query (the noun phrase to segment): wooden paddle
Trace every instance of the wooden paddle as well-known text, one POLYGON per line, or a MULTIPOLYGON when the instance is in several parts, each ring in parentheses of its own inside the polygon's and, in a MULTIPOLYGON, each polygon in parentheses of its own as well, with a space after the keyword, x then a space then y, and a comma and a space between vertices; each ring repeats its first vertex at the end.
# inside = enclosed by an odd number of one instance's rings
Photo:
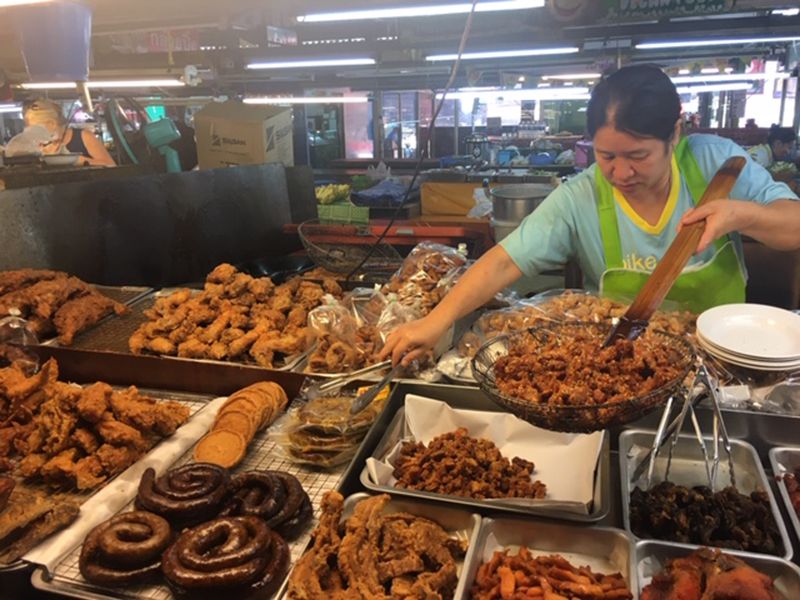
MULTIPOLYGON (((662 259, 648 279, 625 314, 611 332, 605 342, 604 347, 610 345, 617 339, 635 340, 647 327, 651 318, 659 307, 695 251, 705 229, 705 221, 703 220, 683 228, 675 238, 662 259)), ((735 156, 728 159, 717 172, 711 181, 702 197, 696 206, 699 207, 713 200, 724 199, 728 197, 746 163, 746 157, 735 156)))

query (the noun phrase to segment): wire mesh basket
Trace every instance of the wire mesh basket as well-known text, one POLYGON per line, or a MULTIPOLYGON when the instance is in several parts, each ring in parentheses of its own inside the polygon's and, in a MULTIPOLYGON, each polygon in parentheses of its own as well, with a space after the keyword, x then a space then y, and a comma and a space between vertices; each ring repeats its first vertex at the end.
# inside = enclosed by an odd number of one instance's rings
POLYGON ((497 388, 495 364, 500 357, 508 355, 511 348, 517 344, 534 342, 542 348, 555 338, 557 345, 563 340, 572 338, 582 329, 592 328, 602 340, 610 331, 611 325, 581 322, 566 323, 554 323, 508 334, 489 340, 479 350, 473 359, 473 372, 482 390, 497 404, 522 419, 540 427, 550 430, 575 433, 586 433, 624 424, 637 420, 666 402, 671 395, 679 392, 695 361, 695 352, 693 346, 683 338, 661 331, 651 331, 667 353, 671 364, 679 370, 680 374, 653 391, 631 399, 613 403, 578 405, 559 405, 534 402, 506 395, 497 388))
POLYGON ((402 263, 402 257, 392 245, 380 242, 378 236, 374 234, 369 226, 323 224, 316 219, 302 223, 298 228, 299 236, 311 260, 319 266, 336 273, 348 274, 358 269, 362 272, 382 271, 391 273, 397 270, 402 263))

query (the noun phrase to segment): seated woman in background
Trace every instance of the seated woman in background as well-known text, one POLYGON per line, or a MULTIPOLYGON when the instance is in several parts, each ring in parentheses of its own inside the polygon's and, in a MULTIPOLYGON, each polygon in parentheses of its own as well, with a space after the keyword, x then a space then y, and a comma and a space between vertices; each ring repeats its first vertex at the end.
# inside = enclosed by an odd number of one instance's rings
POLYGON ((87 164, 95 166, 116 166, 116 164, 100 140, 90 131, 83 129, 67 128, 67 122, 59 105, 52 101, 44 99, 40 99, 33 102, 26 110, 24 116, 26 126, 43 125, 52 135, 54 141, 42 147, 42 153, 47 154, 57 154, 62 153, 61 147, 64 146, 67 152, 81 154, 80 164, 87 164))
POLYGON ((792 128, 772 125, 766 143, 751 148, 748 152, 753 159, 763 167, 768 168, 778 161, 788 160, 788 158, 795 146, 797 136, 792 128))

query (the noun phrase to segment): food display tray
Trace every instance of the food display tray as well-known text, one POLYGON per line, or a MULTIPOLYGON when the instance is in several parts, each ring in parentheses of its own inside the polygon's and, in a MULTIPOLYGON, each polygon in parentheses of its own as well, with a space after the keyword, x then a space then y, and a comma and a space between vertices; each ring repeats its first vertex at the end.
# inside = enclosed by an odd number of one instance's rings
MULTIPOLYGON (((722 549, 724 553, 738 557, 751 567, 768 576, 772 579, 778 592, 787 600, 800 598, 800 567, 786 560, 777 557, 740 552, 722 549)), ((641 594, 642 589, 649 584, 653 576, 661 571, 666 561, 670 559, 688 556, 697 547, 687 547, 683 545, 656 541, 638 541, 635 547, 635 571, 638 581, 638 593, 641 594)))
MULTIPOLYGON (((798 539, 800 540, 800 519, 796 510, 792 504, 786 485, 781 476, 792 473, 800 466, 800 447, 777 447, 771 449, 769 453, 769 458, 772 468, 773 473, 778 480, 777 485, 785 507, 795 531, 798 539)), ((798 593, 797 598, 800 598, 800 593, 798 593)))
MULTIPOLYGON (((609 436, 605 434, 599 455, 595 476, 593 501, 588 515, 563 510, 547 500, 538 500, 536 506, 526 506, 511 504, 490 503, 484 500, 420 491, 374 483, 369 476, 368 468, 365 464, 360 475, 360 482, 366 488, 374 492, 411 497, 431 501, 467 506, 482 512, 509 512, 530 515, 535 515, 587 523, 600 521, 608 514, 610 505, 610 445, 609 436)), ((379 442, 372 451, 371 457, 380 461, 401 440, 407 437, 406 430, 405 407, 401 406, 396 412, 379 442)))
MULTIPOLYGON (((769 496, 771 511, 781 535, 785 550, 783 557, 788 560, 792 558, 793 552, 792 544, 770 485, 755 448, 748 443, 740 440, 731 440, 731 450, 737 486, 740 493, 749 494, 759 488, 765 490, 769 496)), ((650 450, 656 432, 644 430, 628 430, 619 435, 620 476, 622 493, 623 526, 634 538, 639 539, 632 531, 630 521, 630 494, 635 486, 644 487, 646 473, 637 481, 632 481, 633 473, 644 452, 638 457, 631 456, 632 449, 637 446, 650 450)), ((709 484, 701 447, 696 437, 682 434, 674 448, 669 480, 676 484, 690 487, 709 484)), ((715 492, 730 484, 730 477, 727 454, 720 445, 720 459, 715 492)), ((668 454, 669 439, 657 458, 652 484, 663 481, 668 454)), ((705 438, 709 453, 712 454, 712 438, 705 438)), ((692 545, 674 543, 679 546, 688 547, 692 545)))
MULTIPOLYGON (((256 436, 249 446, 244 460, 231 471, 232 476, 251 470, 279 470, 288 472, 296 476, 311 499, 315 517, 302 536, 289 544, 292 566, 307 546, 317 522, 320 502, 324 493, 337 487, 346 469, 346 465, 330 469, 322 470, 294 463, 285 458, 270 437, 268 428, 256 436)), ((85 581, 80 574, 78 561, 80 553, 80 545, 63 558, 52 573, 48 573, 43 567, 37 568, 31 579, 33 586, 38 589, 76 598, 86 598, 98 600, 128 600, 143 598, 151 600, 169 600, 173 597, 165 583, 158 585, 112 588, 94 585, 85 581)), ((174 463, 173 468, 194 462, 191 448, 174 463)), ((132 499, 123 511, 129 510, 133 503, 132 499)))
MULTIPOLYGON (((73 349, 131 354, 128 343, 129 338, 138 330, 140 326, 148 321, 144 311, 151 309, 158 298, 168 296, 179 288, 170 288, 144 294, 130 304, 130 313, 117 317, 104 319, 94 327, 76 336, 72 345, 73 349)), ((287 358, 284 364, 277 366, 272 370, 290 371, 307 356, 307 351, 287 358)), ((174 360, 189 360, 195 362, 229 365, 240 365, 248 363, 229 361, 218 361, 207 359, 194 359, 169 356, 162 357, 174 360)))
MULTIPOLYGON (((382 514, 390 514, 402 512, 429 519, 441 525, 445 531, 453 537, 468 541, 469 545, 464 559, 456 561, 459 577, 459 583, 463 579, 468 565, 474 561, 474 554, 478 545, 478 541, 482 520, 481 516, 468 510, 436 504, 411 500, 392 498, 385 507, 382 514)), ((373 495, 366 493, 357 493, 349 496, 345 500, 342 518, 346 519, 352 516, 355 507, 359 502, 373 495)), ((277 595, 278 599, 286 597, 288 586, 288 578, 277 595)), ((310 550, 311 543, 307 545, 310 550)))
POLYGON ((153 288, 144 286, 116 286, 92 285, 99 293, 113 300, 124 304, 129 305, 153 292, 153 288))
POLYGON ((621 573, 631 590, 636 588, 634 553, 634 542, 627 532, 617 529, 602 527, 585 527, 537 519, 499 518, 483 518, 475 550, 466 566, 455 594, 455 600, 468 600, 480 565, 491 559, 495 549, 511 549, 515 554, 521 546, 526 546, 534 556, 554 554, 561 555, 575 566, 589 566, 592 570, 606 574, 621 573))

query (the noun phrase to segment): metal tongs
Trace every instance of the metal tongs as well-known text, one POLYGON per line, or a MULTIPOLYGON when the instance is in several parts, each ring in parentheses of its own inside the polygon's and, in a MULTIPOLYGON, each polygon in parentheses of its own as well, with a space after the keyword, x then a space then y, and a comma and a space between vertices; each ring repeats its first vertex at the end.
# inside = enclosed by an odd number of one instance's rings
POLYGON ((312 400, 320 396, 337 390, 349 383, 369 374, 391 367, 391 361, 387 360, 333 379, 323 382, 316 381, 304 389, 299 396, 300 400, 308 401, 312 400))
POLYGON ((736 480, 729 436, 719 406, 719 381, 709 373, 701 358, 697 358, 696 374, 691 389, 684 388, 684 403, 678 416, 667 425, 674 403, 674 396, 669 399, 663 413, 652 447, 634 471, 632 481, 638 481, 647 469, 646 490, 651 487, 656 460, 662 447, 671 436, 665 475, 665 480, 669 480, 669 476, 674 450, 687 416, 690 416, 695 434, 702 451, 710 488, 714 490, 719 469, 720 453, 720 437, 728 458, 731 485, 736 486, 736 480), (709 399, 713 408, 712 439, 713 456, 709 459, 709 449, 698 421, 695 408, 706 395, 709 399))

